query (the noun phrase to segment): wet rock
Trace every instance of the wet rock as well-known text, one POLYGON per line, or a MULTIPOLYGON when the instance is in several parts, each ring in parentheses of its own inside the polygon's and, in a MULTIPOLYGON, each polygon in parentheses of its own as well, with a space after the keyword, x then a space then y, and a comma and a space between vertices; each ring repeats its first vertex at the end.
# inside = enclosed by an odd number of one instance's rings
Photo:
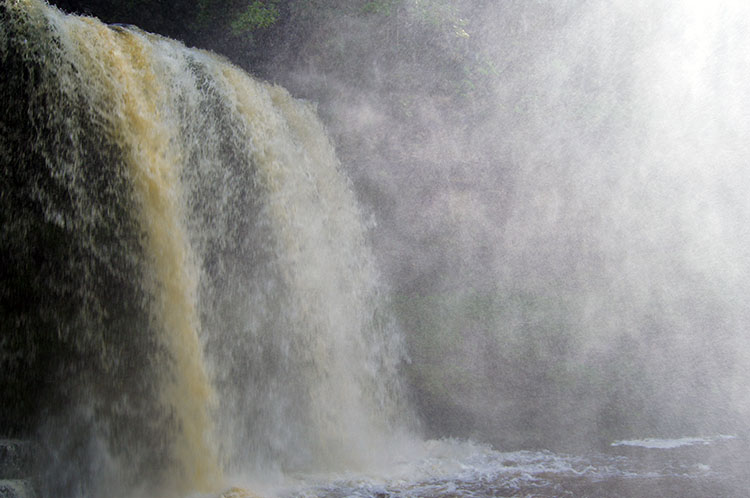
POLYGON ((36 496, 31 485, 26 480, 0 480, 0 498, 35 498, 36 496))
MULTIPOLYGON (((247 490, 240 488, 234 487, 227 490, 217 498, 260 498, 259 496, 247 490)), ((0 498, 4 498, 1 494, 0 498)))
MULTIPOLYGON (((20 440, 0 440, 0 479, 22 479, 30 476, 32 472, 33 462, 33 454, 31 442, 20 440)), ((0 498, 4 498, 6 496, 0 493, 0 498)))

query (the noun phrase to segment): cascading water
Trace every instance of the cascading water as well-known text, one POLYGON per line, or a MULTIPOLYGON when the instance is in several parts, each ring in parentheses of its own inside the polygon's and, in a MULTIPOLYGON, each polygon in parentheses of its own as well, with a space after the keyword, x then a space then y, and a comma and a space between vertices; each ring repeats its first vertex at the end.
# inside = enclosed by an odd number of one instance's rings
MULTIPOLYGON (((411 209, 451 234, 429 250, 451 247, 458 263, 474 254, 496 255, 498 268, 446 263, 435 279, 490 282, 482 295, 448 289, 446 296, 430 295, 429 284, 393 301, 407 332, 413 363, 403 369, 434 435, 462 434, 523 451, 504 453, 473 441, 420 441, 401 383, 404 345, 389 313, 357 205, 312 105, 292 99, 284 89, 256 81, 218 57, 130 27, 104 25, 95 19, 67 16, 39 0, 0 0, 0 229, 0 436, 31 440, 0 440, 0 495, 23 496, 32 488, 49 497, 206 497, 237 484, 270 496, 368 497, 543 496, 742 496, 747 491, 747 355, 743 229, 741 223, 711 226, 731 209, 692 203, 704 184, 747 183, 741 162, 746 153, 739 110, 717 96, 716 109, 730 117, 707 126, 691 118, 681 130, 717 136, 708 145, 725 144, 726 179, 697 165, 714 157, 715 149, 668 131, 685 113, 710 114, 711 106, 669 106, 671 88, 687 95, 703 87, 669 83, 649 66, 693 66, 671 46, 701 39, 696 31, 664 46, 612 36, 622 51, 599 49, 625 22, 602 15, 610 5, 571 2, 560 33, 524 50, 526 11, 515 30, 494 28, 511 19, 516 4, 528 8, 532 27, 545 21, 541 6, 510 1, 508 11, 486 4, 499 59, 519 57, 499 78, 498 109, 513 112, 483 123, 495 146, 519 166, 509 177, 514 191, 500 227, 469 186, 434 193, 452 217, 430 219, 430 210, 411 209), (34 482, 8 483, 8 467, 35 458, 34 482), (554 454, 544 446, 586 452, 581 456, 554 454), (598 81, 611 73, 619 75, 609 87, 598 81), (682 244, 677 260, 662 256, 682 244)), ((737 69, 723 89, 740 92, 744 71, 737 69)), ((746 218, 738 190, 731 190, 731 204, 746 218)), ((711 11, 687 2, 696 19, 711 11)), ((669 16, 650 25, 678 26, 669 16)), ((221 497, 249 496, 236 487, 221 497)))
POLYGON ((41 489, 52 496, 180 495, 218 490, 224 473, 275 470, 316 470, 364 464, 408 418, 397 374, 401 358, 399 338, 387 316, 359 212, 347 180, 340 174, 334 151, 311 106, 293 99, 283 89, 257 82, 222 59, 134 29, 107 26, 94 19, 67 16, 37 0, 7 0, 0 5, 0 59, 3 69, 2 94, 9 101, 0 112, 4 273, 1 304, 6 315, 0 359, 8 373, 2 384, 12 408, 3 411, 3 424, 19 433, 34 433, 45 450, 41 489))

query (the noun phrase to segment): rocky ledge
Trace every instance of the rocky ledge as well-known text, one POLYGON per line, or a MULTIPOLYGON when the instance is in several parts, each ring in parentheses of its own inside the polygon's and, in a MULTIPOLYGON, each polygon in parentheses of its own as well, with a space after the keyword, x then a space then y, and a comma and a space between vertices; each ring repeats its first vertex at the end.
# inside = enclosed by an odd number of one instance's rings
POLYGON ((27 441, 10 439, 0 439, 0 498, 33 498, 36 496, 29 480, 32 474, 33 468, 33 453, 32 444, 27 441))

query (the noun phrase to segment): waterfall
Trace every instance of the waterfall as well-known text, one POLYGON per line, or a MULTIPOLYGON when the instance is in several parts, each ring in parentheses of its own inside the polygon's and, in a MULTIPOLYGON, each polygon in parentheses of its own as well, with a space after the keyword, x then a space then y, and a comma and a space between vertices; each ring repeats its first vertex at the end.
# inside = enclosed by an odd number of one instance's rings
POLYGON ((0 5, 0 88, 6 100, 0 113, 0 145, 3 279, 0 294, 3 316, 0 364, 3 368, 1 424, 17 434, 33 434, 45 450, 41 485, 52 496, 127 496, 135 494, 174 496, 218 490, 223 474, 254 470, 317 470, 364 464, 410 419, 398 373, 403 357, 401 340, 389 315, 354 195, 312 105, 292 98, 284 89, 257 81, 217 56, 132 28, 105 25, 92 18, 68 16, 37 0, 4 0, 0 5))

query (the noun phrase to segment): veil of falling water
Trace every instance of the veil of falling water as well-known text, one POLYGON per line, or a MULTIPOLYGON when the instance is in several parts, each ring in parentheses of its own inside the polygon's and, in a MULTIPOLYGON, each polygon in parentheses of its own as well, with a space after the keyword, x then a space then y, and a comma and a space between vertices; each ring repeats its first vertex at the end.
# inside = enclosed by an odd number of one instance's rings
MULTIPOLYGON (((748 390, 747 259, 746 77, 742 14, 724 30, 727 13, 745 14, 740 2, 726 2, 725 11, 700 2, 652 5, 646 2, 570 2, 550 8, 532 2, 480 3, 490 57, 508 66, 492 80, 495 109, 467 135, 442 133, 415 143, 432 167, 451 169, 466 182, 438 184, 428 200, 403 194, 429 175, 425 163, 391 164, 387 153, 351 171, 387 176, 388 168, 409 168, 389 193, 399 232, 444 231, 397 252, 407 273, 431 272, 447 295, 399 296, 393 307, 409 331, 409 365, 374 265, 361 215, 313 106, 290 98, 286 90, 257 81, 215 56, 139 30, 63 14, 39 0, 0 0, 0 436, 15 434, 34 440, 38 461, 35 486, 43 497, 210 497, 235 483, 283 496, 607 496, 737 496, 746 491, 748 390), (471 442, 417 440, 401 377, 407 379, 433 435, 466 434, 519 452, 505 453, 471 442), (492 216, 493 191, 476 188, 492 177, 506 190, 492 216), (453 252, 432 267, 417 256, 445 250, 453 252), (490 297, 467 293, 479 272, 490 297), (583 447, 581 457, 537 450, 583 447)), ((343 97, 344 122, 354 128, 380 107, 375 101, 359 108, 343 97)), ((455 131, 436 114, 425 113, 425 130, 455 131)), ((375 118, 384 130, 395 123, 375 118)))
POLYGON ((0 4, 0 57, 4 68, 2 94, 11 100, 1 116, 3 136, 0 148, 4 178, 4 254, 12 254, 9 273, 32 300, 45 303, 43 312, 18 308, 6 335, 31 344, 14 349, 4 343, 4 361, 13 366, 10 353, 26 354, 33 374, 53 387, 26 395, 39 398, 32 412, 43 414, 34 427, 48 455, 42 487, 57 495, 113 496, 135 493, 172 495, 219 490, 223 474, 356 467, 386 449, 386 436, 409 424, 396 371, 401 363, 399 338, 386 315, 364 229, 348 182, 341 173, 332 147, 311 105, 292 99, 284 89, 257 82, 222 59, 134 29, 107 26, 94 19, 67 16, 37 0, 8 0, 0 4), (43 285, 31 283, 31 260, 42 261, 43 285), (46 350, 54 350, 51 363, 44 363, 46 350))

